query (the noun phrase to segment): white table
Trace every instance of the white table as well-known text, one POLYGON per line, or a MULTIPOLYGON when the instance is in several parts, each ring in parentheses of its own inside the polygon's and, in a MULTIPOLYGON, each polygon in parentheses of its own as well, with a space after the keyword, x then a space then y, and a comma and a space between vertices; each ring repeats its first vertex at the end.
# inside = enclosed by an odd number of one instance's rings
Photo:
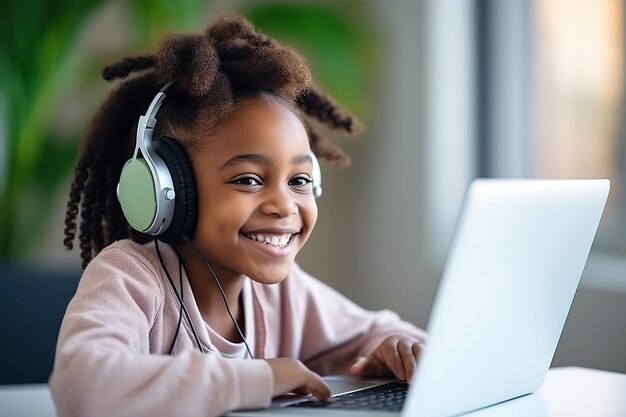
POLYGON ((576 367, 565 368, 554 368, 549 371, 542 387, 535 393, 467 414, 468 417, 490 417, 494 416, 523 417, 626 417, 626 374, 622 374, 576 367))
POLYGON ((26 384, 22 385, 0 385, 0 416, 5 417, 28 417, 32 416, 51 417, 56 416, 55 408, 47 384, 26 384))
MULTIPOLYGON (((473 417, 492 417, 496 416, 517 417, 626 417, 626 374, 622 374, 576 367, 552 368, 548 373, 541 389, 536 393, 480 410, 466 415, 473 417)), ((47 384, 35 384, 33 385, 10 385, 0 386, 0 417, 52 417, 57 416, 47 384)))

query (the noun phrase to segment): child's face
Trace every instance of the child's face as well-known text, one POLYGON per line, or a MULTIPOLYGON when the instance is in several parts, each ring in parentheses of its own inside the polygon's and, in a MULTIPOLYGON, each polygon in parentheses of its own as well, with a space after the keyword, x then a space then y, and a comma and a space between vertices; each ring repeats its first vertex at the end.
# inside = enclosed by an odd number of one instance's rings
POLYGON ((215 269, 220 279, 235 278, 243 274, 261 283, 277 283, 285 278, 297 254, 309 237, 317 218, 317 208, 311 187, 312 167, 308 137, 299 118, 284 105, 273 99, 246 100, 233 115, 218 126, 208 144, 199 152, 191 156, 198 190, 199 212, 194 241, 215 269))

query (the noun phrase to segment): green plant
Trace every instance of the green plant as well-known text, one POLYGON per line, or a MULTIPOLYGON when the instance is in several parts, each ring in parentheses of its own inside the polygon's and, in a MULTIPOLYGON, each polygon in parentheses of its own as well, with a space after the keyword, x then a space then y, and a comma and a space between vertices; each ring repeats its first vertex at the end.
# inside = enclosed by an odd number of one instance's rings
POLYGON ((0 78, 2 109, 4 114, 3 139, 0 145, 5 156, 2 166, 4 180, 0 185, 0 258, 24 253, 32 237, 41 226, 45 213, 41 208, 47 205, 61 180, 71 167, 71 161, 76 152, 76 142, 55 140, 49 130, 49 119, 57 103, 56 98, 72 77, 78 58, 70 53, 75 38, 85 20, 99 5, 100 1, 89 1, 71 0, 33 4, 26 1, 10 0, 4 3, 4 23, 0 27, 1 46, 0 51, 0 78))
MULTIPOLYGON (((88 65, 86 58, 75 53, 75 45, 88 18, 104 4, 101 0, 65 0, 32 2, 21 0, 7 0, 3 5, 4 24, 0 26, 0 138, 0 259, 22 259, 34 248, 49 217, 51 203, 72 170, 80 142, 80 133, 70 138, 65 131, 62 138, 52 127, 55 107, 63 105, 61 97, 71 84, 77 82, 81 68, 88 65)), ((167 28, 187 29, 201 18, 200 10, 206 8, 207 2, 189 0, 176 2, 160 1, 132 1, 121 4, 131 12, 138 39, 128 46, 146 46, 167 28)), ((100 77, 96 69, 91 78, 100 77)))

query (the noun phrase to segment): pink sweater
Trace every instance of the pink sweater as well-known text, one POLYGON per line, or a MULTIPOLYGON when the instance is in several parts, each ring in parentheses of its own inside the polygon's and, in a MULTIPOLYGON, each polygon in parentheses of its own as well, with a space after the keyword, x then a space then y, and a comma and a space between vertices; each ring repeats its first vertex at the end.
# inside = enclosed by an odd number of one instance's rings
MULTIPOLYGON (((256 359, 225 358, 210 339, 210 330, 199 314, 187 283, 184 300, 205 353, 201 353, 185 320, 176 340, 174 355, 167 354, 178 324, 179 305, 156 256, 153 243, 143 246, 128 240, 117 242, 104 249, 87 267, 74 297, 68 306, 61 328, 50 386, 59 416, 161 416, 220 415, 230 410, 267 407, 272 399, 273 375, 269 365, 262 358, 288 357, 297 358, 319 374, 344 373, 356 356, 369 354, 386 337, 393 334, 408 334, 425 341, 424 332, 388 311, 372 312, 364 310, 329 287, 294 266, 285 280, 278 285, 264 285, 251 281, 254 328, 253 352, 256 359)), ((178 261, 171 247, 161 244, 161 251, 170 273, 178 285, 178 261)))

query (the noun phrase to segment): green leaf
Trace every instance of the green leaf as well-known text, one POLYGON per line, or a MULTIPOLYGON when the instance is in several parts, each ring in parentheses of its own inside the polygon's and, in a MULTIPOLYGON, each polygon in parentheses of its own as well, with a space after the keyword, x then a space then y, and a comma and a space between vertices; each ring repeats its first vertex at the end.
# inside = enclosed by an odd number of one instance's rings
MULTIPOLYGON (((6 24, 0 25, 0 35, 3 41, 0 47, 0 81, 6 112, 5 116, 7 139, 6 147, 8 168, 6 175, 6 182, 0 189, 0 197, 3 202, 0 212, 0 258, 22 256, 28 245, 21 242, 35 240, 40 233, 31 233, 30 228, 39 223, 40 213, 47 213, 49 208, 40 203, 41 199, 54 191, 55 184, 44 193, 38 192, 34 182, 49 180, 56 177, 37 176, 35 172, 45 152, 50 150, 47 140, 54 108, 58 103, 58 98, 76 72, 79 58, 73 54, 73 44, 88 16, 100 5, 101 1, 66 0, 33 2, 29 0, 7 0, 4 15, 6 24), (34 200, 32 211, 23 206, 34 200)), ((58 164, 68 164, 66 160, 58 164)))

